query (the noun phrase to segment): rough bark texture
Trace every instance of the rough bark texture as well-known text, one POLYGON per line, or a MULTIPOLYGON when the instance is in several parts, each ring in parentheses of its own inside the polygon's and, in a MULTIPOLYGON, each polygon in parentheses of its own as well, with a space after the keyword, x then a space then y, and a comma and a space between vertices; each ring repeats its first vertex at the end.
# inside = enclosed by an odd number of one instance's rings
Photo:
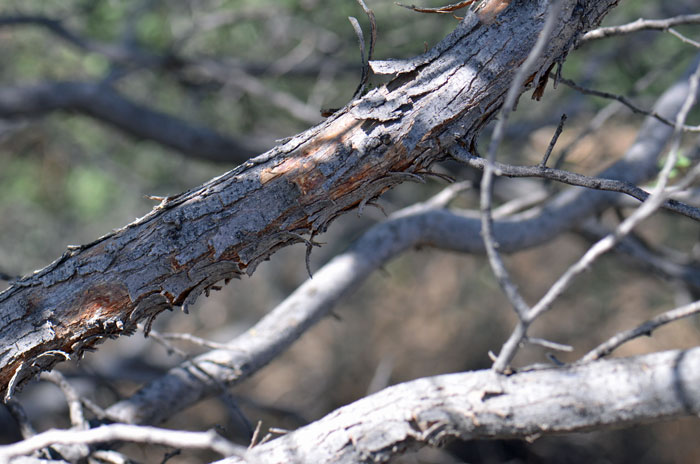
MULTIPOLYGON (((145 217, 93 243, 70 250, 46 268, 15 283, 0 295, 0 391, 5 393, 70 355, 79 355, 104 338, 133 333, 137 323, 173 306, 186 306, 219 281, 252 273, 258 264, 282 246, 311 239, 323 231, 335 217, 372 199, 392 186, 426 172, 430 164, 444 156, 443 150, 460 139, 470 148, 482 127, 496 114, 518 65, 525 60, 546 17, 548 1, 516 0, 491 24, 484 24, 472 13, 434 49, 413 60, 375 63, 375 72, 399 74, 394 80, 348 105, 325 121, 263 155, 195 189, 167 199, 145 217)), ((562 61, 579 36, 597 24, 617 1, 565 1, 552 39, 527 84, 537 86, 556 62, 562 61)))
POLYGON ((590 430, 608 426, 696 414, 700 409, 700 373, 696 367, 700 361, 700 348, 685 351, 671 351, 632 358, 597 362, 564 368, 551 368, 520 373, 508 377, 497 374, 490 370, 446 375, 421 379, 393 386, 337 410, 322 419, 282 437, 252 449, 242 458, 233 456, 216 464, 256 463, 373 463, 386 462, 401 451, 427 445, 438 445, 451 438, 468 440, 480 438, 536 438, 543 434, 590 430))

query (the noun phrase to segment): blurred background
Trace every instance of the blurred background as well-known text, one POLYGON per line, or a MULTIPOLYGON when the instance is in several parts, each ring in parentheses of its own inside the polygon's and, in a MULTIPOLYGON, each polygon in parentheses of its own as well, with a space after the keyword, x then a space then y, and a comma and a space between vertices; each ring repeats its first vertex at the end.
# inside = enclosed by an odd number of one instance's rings
MULTIPOLYGON (((350 100, 361 75, 360 52, 348 16, 356 16, 368 34, 368 20, 355 1, 93 0, 2 0, 0 7, 0 268, 0 291, 10 279, 43 267, 61 255, 67 245, 86 243, 147 213, 157 204, 146 196, 171 195, 192 188, 322 120, 321 111, 341 107, 350 100)), ((292 430, 387 385, 430 375, 487 368, 516 321, 484 258, 424 249, 404 254, 375 275, 280 358, 231 392, 249 423, 292 430)), ((556 355, 563 362, 573 361, 615 333, 698 297, 685 282, 666 279, 613 254, 601 258, 533 329, 533 334, 574 346, 574 352, 556 355)), ((453 443, 440 450, 424 450, 397 460, 408 463, 553 463, 700 463, 700 451, 694 443, 700 428, 697 418, 620 430, 542 438, 534 442, 504 441, 453 443)), ((562 167, 592 175, 622 156, 636 136, 642 117, 624 108, 610 109, 610 101, 549 85, 541 102, 522 97, 498 159, 521 164, 539 163, 563 112, 569 116, 553 160, 572 142, 562 167), (600 129, 581 137, 602 110, 612 113, 600 129)), ((650 108, 658 96, 684 72, 698 50, 663 32, 643 32, 585 44, 568 56, 562 75, 584 86, 630 96, 639 107, 650 108)), ((223 342, 246 330, 307 278, 303 244, 280 251, 249 277, 199 300, 188 316, 178 312, 161 314, 153 326, 157 332, 181 332, 223 342)), ((131 337, 107 342, 80 362, 63 363, 59 368, 81 392, 105 408, 184 359, 139 332, 131 337)), ((453 16, 418 14, 384 0, 366 0, 378 20, 376 59, 411 57, 434 45, 458 24, 453 16)), ((527 300, 535 301, 592 242, 579 234, 566 234, 541 247, 505 258, 527 300)), ((689 219, 661 211, 635 232, 651 249, 699 267, 698 225, 689 219)), ((165 426, 190 430, 217 428, 227 437, 246 444, 248 424, 216 398, 174 415, 165 426)), ((69 425, 65 403, 57 387, 42 381, 29 386, 18 397, 38 430, 69 425)), ((316 270, 384 216, 370 207, 361 218, 351 213, 337 220, 319 240, 327 244, 311 255, 311 269, 316 270)), ((700 338, 698 320, 681 321, 621 348, 616 356, 696 346, 700 338)), ((661 18, 698 12, 696 0, 630 2, 615 9, 605 24, 623 24, 639 17, 661 18)), ((379 200, 387 213, 426 199, 446 186, 440 181, 400 186, 379 200)), ((453 162, 437 168, 458 179, 472 179, 476 186, 458 200, 459 207, 478 207, 478 174, 453 162)), ((160 462, 170 449, 129 445, 120 449, 139 462, 160 462)), ((15 441, 20 435, 12 418, 0 406, 0 443, 15 441)), ((499 183, 497 195, 503 203, 534 184, 506 180, 499 183)), ((545 348, 527 347, 517 356, 517 365, 548 361, 545 348)), ((698 138, 686 137, 678 174, 698 157, 698 138)), ((188 451, 171 458, 172 463, 208 462, 217 456, 188 451)), ((700 26, 677 27, 678 31, 700 41, 700 26)), ((603 220, 614 225, 628 210, 606 212, 603 220)), ((177 342, 191 357, 204 349, 177 342)), ((424 0, 423 6, 442 6, 442 2, 424 0)), ((697 111, 689 122, 698 125, 697 111)))

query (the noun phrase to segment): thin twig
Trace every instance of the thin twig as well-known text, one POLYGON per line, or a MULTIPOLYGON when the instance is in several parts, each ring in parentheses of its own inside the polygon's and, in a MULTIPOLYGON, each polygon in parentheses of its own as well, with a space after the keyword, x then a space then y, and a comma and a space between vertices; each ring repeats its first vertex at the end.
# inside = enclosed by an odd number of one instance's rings
MULTIPOLYGON (((681 282, 688 287, 700 292, 700 265, 693 263, 690 259, 690 255, 677 252, 683 256, 672 256, 670 253, 653 249, 637 237, 628 236, 620 240, 614 250, 636 262, 634 269, 644 271, 649 270, 668 280, 681 282)), ((578 233, 591 242, 595 242, 610 234, 610 230, 602 225, 596 220, 588 220, 577 228, 578 233)))
POLYGON ((155 333, 162 339, 167 340, 179 340, 188 342, 198 346, 214 349, 231 349, 228 344, 220 343, 209 340, 187 333, 160 333, 152 330, 151 335, 155 333))
POLYGON ((700 48, 700 42, 691 39, 685 36, 674 29, 670 28, 669 27, 668 32, 676 37, 680 40, 685 43, 693 46, 697 48, 700 48))
POLYGON ((621 345, 627 342, 643 335, 650 336, 653 331, 659 327, 664 325, 696 314, 700 312, 700 300, 684 306, 668 311, 649 320, 632 329, 620 332, 595 348, 581 358, 581 362, 587 362, 596 360, 608 355, 621 345))
POLYGON ((200 432, 178 431, 153 427, 122 424, 110 424, 87 430, 50 430, 10 445, 0 446, 0 462, 7 462, 14 457, 28 455, 33 452, 55 444, 72 445, 87 445, 115 441, 156 444, 189 449, 210 449, 224 456, 237 455, 242 455, 246 449, 229 442, 214 431, 200 432))
POLYGON ((612 248, 638 224, 654 212, 663 202, 670 193, 664 190, 672 169, 675 165, 682 132, 681 127, 695 101, 700 75, 700 63, 689 80, 689 92, 676 118, 676 127, 668 157, 657 179, 657 185, 647 200, 631 215, 617 227, 614 233, 607 236, 597 242, 573 265, 561 276, 543 297, 531 310, 527 317, 532 321, 549 309, 554 301, 567 289, 573 280, 577 276, 590 266, 597 258, 612 248))
POLYGON ((262 422, 261 420, 258 420, 249 444, 248 449, 250 449, 256 446, 257 439, 261 430, 262 422))
POLYGON ((50 372, 43 372, 41 375, 41 379, 51 382, 60 388, 64 395, 69 408, 69 413, 72 426, 76 429, 81 430, 86 430, 89 426, 84 414, 83 407, 80 396, 76 389, 69 383, 63 374, 55 370, 50 372))
POLYGON ((700 14, 695 14, 691 15, 681 15, 669 18, 656 20, 640 19, 624 25, 600 28, 590 31, 583 35, 580 42, 585 42, 615 36, 621 35, 644 30, 666 30, 674 26, 685 24, 700 24, 700 14))
POLYGON ((353 100, 361 96, 365 88, 369 78, 370 72, 370 68, 369 63, 372 59, 376 41, 377 31, 376 20, 373 11, 367 7, 363 0, 356 0, 362 8, 370 21, 370 45, 365 55, 365 44, 362 30, 356 18, 352 17, 348 18, 357 36, 361 55, 362 73, 360 82, 353 95, 353 100))
POLYGON ((522 316, 517 328, 511 335, 503 347, 493 368, 498 372, 505 372, 527 332, 527 327, 542 314, 550 309, 554 301, 570 286, 574 279, 595 262, 597 258, 611 249, 638 224, 649 216, 663 204, 669 194, 665 189, 671 172, 676 163, 684 123, 689 112, 695 102, 700 76, 700 62, 689 80, 689 88, 688 93, 676 117, 669 155, 662 169, 657 178, 657 184, 651 195, 624 221, 617 227, 614 233, 605 237, 596 243, 554 283, 538 303, 522 316))
POLYGON ((561 133, 563 129, 564 124, 567 118, 566 114, 562 114, 560 121, 547 149, 543 158, 540 164, 541 167, 545 167, 547 163, 553 149, 556 144, 561 133))
MULTIPOLYGON (((504 134, 505 127, 510 113, 514 107, 523 85, 528 74, 543 50, 555 26, 555 19, 561 7, 561 2, 557 1, 552 3, 544 25, 537 40, 525 61, 516 72, 507 94, 496 125, 489 148, 481 185, 480 206, 482 216, 482 235, 491 267, 501 287, 516 311, 520 320, 518 327, 522 330, 524 336, 527 326, 521 327, 522 321, 528 312, 529 307, 510 278, 509 274, 497 250, 497 246, 493 234, 493 220, 491 212, 494 166, 497 151, 504 134)), ((494 366, 497 372, 504 372, 507 366, 502 363, 500 355, 494 366)))
POLYGON ((522 66, 517 70, 503 104, 489 147, 481 183, 480 207, 482 212, 482 234, 490 264, 499 283, 519 316, 523 316, 529 311, 529 307, 520 294, 515 285, 511 280, 508 272, 497 250, 498 246, 493 237, 492 199, 493 177, 496 169, 494 165, 497 151, 504 134, 509 115, 514 107, 528 73, 541 54, 555 24, 554 19, 560 8, 560 2, 554 2, 552 6, 539 37, 522 66))
MULTIPOLYGON (((635 113, 653 117, 666 124, 672 127, 676 127, 675 122, 667 118, 654 111, 645 110, 637 106, 633 103, 625 96, 612 93, 584 87, 568 79, 560 78, 560 82, 584 94, 596 96, 603 98, 615 100, 623 104, 635 113)), ((700 132, 700 126, 692 126, 683 124, 680 129, 687 132, 700 132)))
MULTIPOLYGON (((608 191, 622 193, 641 201, 646 201, 649 197, 649 193, 631 183, 618 180, 584 175, 565 170, 550 168, 541 165, 529 166, 512 165, 498 162, 494 162, 494 168, 498 171, 500 176, 511 177, 531 177, 552 180, 570 185, 584 187, 596 190, 608 191)), ((453 158, 473 168, 485 171, 487 162, 484 158, 473 155, 459 145, 455 145, 449 152, 453 158)), ((700 222, 700 208, 695 207, 676 200, 669 199, 664 201, 661 205, 664 209, 678 213, 700 222)))
POLYGON ((545 339, 527 336, 524 340, 531 344, 537 345, 554 350, 560 351, 569 352, 573 351, 573 347, 569 345, 562 344, 550 341, 545 339))
POLYGON ((551 193, 544 189, 539 189, 530 194, 512 199, 494 209, 492 215, 494 219, 502 219, 509 216, 524 210, 535 206, 550 198, 551 194, 551 193))

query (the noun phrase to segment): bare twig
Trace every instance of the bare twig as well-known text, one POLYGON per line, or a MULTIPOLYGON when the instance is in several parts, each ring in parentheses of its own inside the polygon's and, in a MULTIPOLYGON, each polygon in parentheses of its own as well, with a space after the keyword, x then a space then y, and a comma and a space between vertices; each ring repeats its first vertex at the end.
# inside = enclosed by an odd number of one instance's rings
POLYGON ((654 212, 663 202, 669 193, 664 190, 671 171, 676 162, 678 147, 680 141, 681 127, 695 101, 700 77, 700 64, 689 80, 689 88, 687 96, 676 118, 676 127, 668 157, 660 174, 655 189, 646 201, 631 215, 617 227, 614 233, 603 238, 595 244, 583 255, 581 259, 567 270, 532 309, 528 316, 532 321, 550 308, 555 299, 559 297, 577 276, 590 266, 597 258, 615 246, 621 238, 630 233, 635 226, 654 212))
MULTIPOLYGON (((560 78, 560 82, 584 94, 596 96, 603 98, 616 100, 626 106, 633 112, 638 114, 642 114, 647 116, 651 116, 672 127, 676 127, 675 122, 667 118, 654 111, 645 110, 637 106, 624 96, 608 92, 591 89, 581 86, 574 82, 568 79, 560 78)), ((700 132, 700 126, 691 126, 683 124, 680 129, 680 130, 688 132, 700 132)))
POLYGON ((259 420, 256 425, 253 434, 251 438, 250 443, 248 449, 252 448, 256 446, 258 437, 261 429, 262 423, 263 422, 259 420))
POLYGON ((652 332, 659 327, 664 325, 696 314, 700 312, 700 301, 696 301, 690 304, 668 311, 649 320, 632 329, 620 332, 585 355, 580 362, 587 362, 596 360, 608 355, 621 345, 640 336, 651 336, 652 332))
POLYGON ((588 32, 581 37, 581 42, 589 41, 645 30, 666 30, 674 26, 685 24, 700 24, 700 14, 693 14, 691 15, 681 15, 670 18, 657 20, 639 19, 631 23, 619 26, 607 27, 599 28, 588 32))
MULTIPOLYGON (((510 113, 514 107, 526 78, 542 52, 555 26, 555 19, 561 6, 561 2, 555 1, 551 5, 544 25, 537 40, 524 63, 518 69, 508 91, 490 142, 487 159, 481 183, 480 207, 482 214, 482 235, 491 267, 501 287, 513 306, 520 319, 516 331, 521 337, 525 335, 527 330, 525 318, 530 309, 512 281, 497 249, 493 234, 493 219, 491 214, 492 192, 492 185, 495 168, 494 164, 498 148, 504 135, 504 130, 510 113)), ((505 363, 500 354, 493 368, 498 372, 505 372, 509 359, 505 363)), ((518 342, 513 350, 517 349, 518 342)))
MULTIPOLYGON (((634 261, 639 269, 650 270, 665 279, 675 281, 679 281, 700 293, 700 266, 689 261, 687 253, 682 256, 686 259, 680 261, 672 256, 653 250, 636 238, 628 236, 620 240, 615 247, 616 251, 634 261)), ((597 221, 592 220, 586 222, 578 227, 578 232, 587 239, 596 242, 611 233, 609 229, 603 226, 597 221)))
POLYGON ((209 340, 186 333, 159 333, 152 330, 150 335, 157 334, 161 339, 170 340, 181 340, 195 345, 212 349, 220 349, 224 350, 229 349, 229 345, 225 343, 220 343, 209 340))
POLYGON ((539 165, 543 167, 546 166, 547 163, 553 149, 556 144, 561 133, 563 129, 564 124, 567 118, 566 114, 562 114, 560 121, 547 149, 543 158, 539 165))
POLYGON ((589 250, 556 281, 539 301, 524 315, 502 349, 493 368, 498 372, 502 372, 506 370, 526 334, 527 326, 539 316, 550 309, 554 301, 566 290, 576 277, 593 264, 597 258, 611 249, 638 224, 654 212, 665 200, 668 195, 665 189, 671 170, 675 166, 683 125, 687 116, 695 101, 700 77, 700 63, 698 63, 694 73, 690 77, 688 83, 688 92, 675 121, 675 126, 669 155, 658 177, 657 185, 652 193, 644 203, 631 215, 617 227, 614 233, 605 237, 592 246, 589 250))
POLYGON ((82 405, 80 395, 75 389, 67 380, 63 374, 56 370, 49 372, 44 372, 41 374, 41 378, 54 384, 60 388, 64 395, 69 408, 69 413, 72 426, 78 430, 86 430, 89 426, 84 414, 82 405))
MULTIPOLYGON (((592 189, 622 193, 641 201, 646 201, 649 197, 649 193, 630 183, 617 180, 579 174, 564 170, 549 168, 541 165, 531 166, 520 166, 494 162, 494 168, 501 176, 510 177, 533 177, 547 179, 571 185, 584 187, 592 189)), ((473 155, 461 146, 454 146, 449 151, 453 158, 473 168, 481 170, 486 170, 487 161, 483 158, 473 155)), ((700 208, 695 207, 676 200, 665 200, 661 206, 666 209, 678 213, 695 220, 700 221, 700 208)))
POLYGON ((152 427, 121 424, 110 424, 87 430, 50 430, 13 444, 0 446, 0 462, 8 462, 12 457, 27 455, 33 452, 55 444, 70 445, 86 445, 114 441, 119 441, 165 445, 179 448, 198 449, 210 449, 224 456, 237 455, 242 455, 246 449, 231 443, 212 430, 205 432, 197 432, 179 431, 152 427))
POLYGON ((571 352, 574 348, 572 346, 558 343, 550 341, 545 339, 527 336, 524 340, 531 344, 537 345, 554 350, 567 352, 571 352))
POLYGON ((358 4, 360 5, 370 21, 370 45, 365 55, 365 45, 362 30, 356 18, 352 17, 348 17, 357 35, 361 54, 362 73, 360 82, 353 95, 353 99, 357 98, 361 96, 365 88, 369 78, 370 72, 369 62, 372 60, 377 36, 377 29, 375 16, 372 10, 367 6, 363 0, 357 0, 358 4))
POLYGON ((697 48, 700 48, 700 42, 691 39, 685 36, 674 29, 671 28, 667 31, 676 37, 680 40, 685 43, 693 46, 697 48))

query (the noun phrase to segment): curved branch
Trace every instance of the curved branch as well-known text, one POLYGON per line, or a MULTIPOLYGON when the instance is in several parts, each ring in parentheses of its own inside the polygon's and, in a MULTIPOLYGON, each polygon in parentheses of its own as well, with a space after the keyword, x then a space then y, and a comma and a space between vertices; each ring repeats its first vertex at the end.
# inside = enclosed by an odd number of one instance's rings
POLYGON ((700 312, 700 300, 668 311, 648 320, 634 328, 619 332, 615 335, 586 354, 580 361, 584 362, 596 360, 608 355, 620 346, 627 342, 644 335, 649 336, 656 329, 664 325, 696 314, 700 312))
POLYGON ((85 115, 112 126, 133 137, 151 140, 181 152, 191 157, 220 162, 239 163, 260 152, 262 148, 234 140, 205 127, 195 125, 178 118, 134 102, 125 97, 109 86, 90 82, 72 82, 51 82, 33 86, 0 88, 0 118, 18 118, 42 116, 57 110, 70 111, 85 115))
POLYGON ((239 454, 245 449, 229 442, 212 430, 205 432, 191 432, 121 424, 110 424, 87 430, 49 430, 14 444, 0 446, 0 462, 5 463, 16 457, 30 454, 35 451, 57 444, 68 445, 83 445, 119 441, 165 445, 170 447, 196 449, 209 449, 225 456, 233 454, 239 454))
POLYGON ((533 439, 542 435, 604 428, 693 415, 700 411, 700 371, 696 367, 700 361, 700 347, 686 351, 671 351, 630 358, 596 362, 561 368, 545 368, 504 377, 487 370, 425 378, 393 386, 341 408, 313 423, 248 451, 243 458, 233 457, 222 460, 216 464, 304 462, 325 463, 385 462, 404 451, 428 445, 437 446, 454 437, 464 440, 503 438, 533 439))

